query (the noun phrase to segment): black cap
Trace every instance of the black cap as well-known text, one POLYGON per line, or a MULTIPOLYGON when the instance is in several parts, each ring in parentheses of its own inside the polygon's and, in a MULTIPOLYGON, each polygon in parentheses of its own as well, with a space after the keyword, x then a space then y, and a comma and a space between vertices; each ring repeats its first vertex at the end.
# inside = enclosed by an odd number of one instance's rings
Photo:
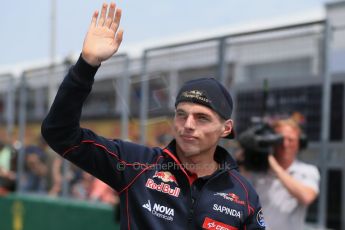
MULTIPOLYGON (((200 79, 190 80, 183 84, 177 95, 175 103, 175 108, 181 102, 190 102, 200 104, 204 106, 208 107, 217 113, 221 117, 226 120, 230 119, 232 114, 233 106, 233 102, 231 96, 224 86, 220 82, 213 78, 198 78, 200 79)), ((232 129, 231 133, 227 136, 225 138, 231 139, 235 137, 233 129, 232 129)))

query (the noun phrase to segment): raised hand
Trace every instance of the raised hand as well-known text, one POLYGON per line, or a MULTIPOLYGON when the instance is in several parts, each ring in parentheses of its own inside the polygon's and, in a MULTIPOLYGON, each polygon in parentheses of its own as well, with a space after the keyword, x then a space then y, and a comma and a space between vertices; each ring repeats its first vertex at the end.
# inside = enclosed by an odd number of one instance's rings
POLYGON ((107 11, 108 5, 105 3, 103 3, 100 16, 98 19, 99 12, 96 10, 93 15, 92 20, 84 41, 82 52, 82 56, 86 62, 93 66, 98 66, 104 61, 108 59, 116 53, 122 41, 123 35, 123 30, 119 28, 120 21, 121 17, 121 9, 115 7, 117 6, 112 2, 109 6, 108 13, 107 11))

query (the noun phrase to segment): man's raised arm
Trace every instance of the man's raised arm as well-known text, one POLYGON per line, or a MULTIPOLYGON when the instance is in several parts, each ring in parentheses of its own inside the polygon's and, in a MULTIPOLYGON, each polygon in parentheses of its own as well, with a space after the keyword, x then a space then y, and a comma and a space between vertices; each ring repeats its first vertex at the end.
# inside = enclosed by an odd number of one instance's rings
POLYGON ((79 127, 79 121, 83 104, 90 92, 94 81, 94 77, 100 64, 116 53, 121 43, 123 35, 123 31, 118 29, 121 17, 121 10, 113 2, 109 6, 105 2, 102 6, 100 16, 98 10, 93 13, 92 20, 84 40, 81 56, 75 65, 71 67, 67 75, 61 85, 54 101, 47 116, 43 122, 42 127, 42 134, 45 138, 50 146, 57 152, 61 154, 84 138, 85 134, 79 127))

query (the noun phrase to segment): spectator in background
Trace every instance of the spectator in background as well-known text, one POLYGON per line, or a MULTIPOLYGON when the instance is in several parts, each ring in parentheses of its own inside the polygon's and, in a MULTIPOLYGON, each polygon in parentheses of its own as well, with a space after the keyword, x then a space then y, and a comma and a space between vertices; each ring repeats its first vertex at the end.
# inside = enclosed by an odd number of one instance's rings
POLYGON ((73 197, 73 187, 81 181, 83 180, 83 174, 81 169, 74 165, 69 164, 64 169, 64 159, 59 156, 53 159, 51 171, 52 181, 48 194, 54 197, 63 195, 69 196, 72 195, 73 197), (64 195, 64 193, 63 189, 63 185, 65 182, 67 187, 64 195), (66 172, 63 171, 66 170, 66 172))
POLYGON ((112 205, 116 205, 118 202, 118 198, 114 190, 112 189, 107 185, 103 182, 86 172, 84 172, 83 171, 81 180, 74 184, 72 188, 72 197, 82 200, 86 200, 91 201, 100 202, 112 205))
MULTIPOLYGON (((268 162, 269 170, 266 172, 257 172, 241 166, 241 171, 253 184, 259 195, 265 215, 266 226, 268 230, 287 230, 289 229, 300 230, 304 229, 304 225, 307 208, 317 197, 319 190, 319 182, 320 176, 316 167, 302 162, 297 159, 300 147, 300 142, 302 133, 298 123, 291 119, 284 119, 273 122, 272 127, 274 132, 281 135, 283 139, 282 143, 274 146, 273 153, 268 155, 268 162)), ((244 161, 245 154, 240 154, 236 157, 244 161)), ((244 148, 244 151, 251 151, 244 148)), ((254 154, 261 154, 259 151, 254 154)))
POLYGON ((58 156, 54 158, 51 165, 51 169, 50 171, 52 180, 51 181, 50 187, 48 193, 51 196, 56 197, 60 195, 62 188, 62 175, 61 171, 62 163, 62 159, 58 156))
POLYGON ((114 205, 118 204, 119 200, 116 192, 110 187, 106 184, 100 180, 94 177, 91 187, 90 196, 90 200, 94 201, 98 201, 104 203, 111 204, 109 205, 114 205))
POLYGON ((60 171, 59 170, 60 165, 61 157, 57 156, 53 150, 49 147, 44 139, 41 135, 39 135, 36 140, 37 144, 37 146, 40 150, 44 156, 44 161, 47 168, 48 168, 48 172, 46 176, 47 194, 53 196, 57 196, 60 194, 61 188, 61 184, 62 176, 60 171))
POLYGON ((79 200, 88 200, 91 189, 92 188, 93 176, 88 173, 84 172, 83 171, 80 180, 74 184, 73 185, 71 189, 71 196, 79 200))
POLYGON ((46 158, 45 154, 43 150, 37 146, 29 146, 25 148, 25 161, 24 168, 25 168, 22 179, 23 192, 36 193, 46 193, 48 189, 47 181, 48 179, 48 168, 46 162, 45 163, 46 158))
POLYGON ((40 135, 36 138, 37 146, 32 147, 34 146, 28 147, 32 149, 34 148, 36 152, 39 152, 40 158, 44 158, 44 164, 49 169, 45 177, 45 183, 47 188, 47 192, 49 196, 55 197, 63 195, 63 183, 67 181, 67 188, 65 196, 69 196, 73 194, 71 190, 74 184, 78 183, 82 178, 82 171, 77 167, 73 165, 69 165, 65 168, 66 172, 64 172, 64 163, 63 159, 54 152, 47 144, 43 137, 40 135))
POLYGON ((16 175, 15 171, 16 159, 16 151, 10 146, 1 141, 0 142, 0 195, 6 195, 7 193, 15 191, 15 187, 16 175))

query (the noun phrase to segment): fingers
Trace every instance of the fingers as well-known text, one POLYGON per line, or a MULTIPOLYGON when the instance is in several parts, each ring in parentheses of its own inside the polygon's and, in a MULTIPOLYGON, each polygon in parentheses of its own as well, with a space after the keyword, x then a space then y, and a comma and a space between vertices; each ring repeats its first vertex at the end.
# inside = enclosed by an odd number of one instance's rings
POLYGON ((116 32, 119 26, 121 18, 122 12, 123 11, 119 8, 116 9, 115 17, 112 23, 110 28, 115 32, 116 32))
POLYGON ((116 35, 115 39, 117 44, 118 44, 118 47, 121 43, 123 38, 123 31, 121 28, 116 35))
POLYGON ((103 3, 101 11, 101 14, 98 22, 98 26, 103 26, 105 21, 107 11, 107 7, 108 7, 107 3, 103 3))
POLYGON ((107 17, 105 22, 105 26, 109 28, 110 28, 111 25, 114 17, 115 11, 115 3, 112 2, 109 7, 109 9, 107 17))
POLYGON ((109 11, 107 8, 108 8, 108 4, 107 3, 103 3, 99 19, 97 24, 98 11, 94 11, 96 12, 93 14, 92 23, 90 23, 94 26, 104 26, 109 28, 116 32, 119 26, 122 12, 120 8, 116 8, 116 5, 113 1, 109 6, 109 11), (107 11, 107 9, 108 10, 108 14, 107 11))
POLYGON ((97 9, 93 14, 91 24, 92 27, 95 27, 96 25, 97 20, 99 12, 98 11, 97 9))

